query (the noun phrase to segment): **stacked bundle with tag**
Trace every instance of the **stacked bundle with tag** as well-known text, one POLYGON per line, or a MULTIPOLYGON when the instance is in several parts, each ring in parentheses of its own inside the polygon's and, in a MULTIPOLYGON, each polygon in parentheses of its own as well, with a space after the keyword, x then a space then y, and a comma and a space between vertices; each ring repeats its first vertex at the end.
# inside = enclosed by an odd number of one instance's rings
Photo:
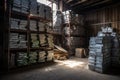
POLYGON ((52 61, 54 57, 54 51, 48 51, 47 57, 47 61, 52 61))
POLYGON ((49 34, 50 35, 46 35, 49 36, 47 38, 49 47, 52 48, 54 48, 53 36, 49 34))
POLYGON ((30 14, 33 15, 37 15, 37 0, 30 0, 30 14))
POLYGON ((32 20, 30 20, 30 30, 33 31, 37 31, 37 22, 32 20))
POLYGON ((45 18, 45 5, 41 3, 38 3, 38 16, 42 18, 45 18))
POLYGON ((39 53, 39 57, 38 62, 45 62, 46 56, 46 52, 44 51, 40 51, 39 53))
POLYGON ((28 13, 29 11, 29 0, 13 0, 12 5, 12 10, 15 11, 21 12, 24 13, 28 13))
POLYGON ((16 57, 17 61, 17 66, 21 66, 29 64, 28 63, 28 58, 27 53, 23 52, 19 52, 17 55, 17 59, 16 57))
POLYGON ((112 63, 112 67, 119 67, 120 65, 120 48, 119 50, 120 47, 117 35, 116 34, 111 36, 113 36, 112 44, 113 42, 112 47, 112 52, 111 57, 112 63))
POLYGON ((37 52, 30 52, 29 57, 29 63, 31 64, 32 63, 36 63, 37 61, 37 52))
POLYGON ((31 47, 34 48, 38 48, 39 47, 39 43, 38 36, 37 34, 31 34, 31 44, 32 42, 31 47))
POLYGON ((46 39, 46 35, 44 34, 39 34, 40 46, 44 47, 44 45, 45 47, 47 42, 46 39))

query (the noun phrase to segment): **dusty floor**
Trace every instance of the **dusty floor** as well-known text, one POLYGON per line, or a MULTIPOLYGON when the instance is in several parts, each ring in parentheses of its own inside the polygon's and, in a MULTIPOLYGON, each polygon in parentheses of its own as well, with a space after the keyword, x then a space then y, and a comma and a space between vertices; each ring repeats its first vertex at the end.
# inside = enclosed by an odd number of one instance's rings
POLYGON ((53 65, 53 63, 43 67, 39 67, 29 70, 25 70, 24 72, 24 70, 20 72, 17 72, 10 74, 2 76, 0 80, 120 80, 120 74, 113 74, 115 73, 107 74, 102 74, 95 72, 92 71, 88 69, 87 64, 88 64, 87 61, 88 61, 87 59, 83 59, 72 57, 71 59, 63 61, 56 61, 53 65))

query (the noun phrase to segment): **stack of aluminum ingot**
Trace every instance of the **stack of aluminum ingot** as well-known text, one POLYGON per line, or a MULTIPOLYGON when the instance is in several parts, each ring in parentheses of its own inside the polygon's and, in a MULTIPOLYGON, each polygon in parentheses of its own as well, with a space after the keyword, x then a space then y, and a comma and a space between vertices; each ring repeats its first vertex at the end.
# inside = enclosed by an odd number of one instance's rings
POLYGON ((11 29, 19 29, 19 22, 20 20, 19 19, 11 18, 10 21, 11 29))
POLYGON ((15 67, 15 53, 10 53, 9 64, 10 68, 11 68, 15 67))
POLYGON ((38 23, 39 31, 45 31, 45 24, 41 22, 38 23))
POLYGON ((26 35, 24 35, 20 34, 18 38, 19 38, 19 44, 18 48, 27 48, 27 46, 26 35))
POLYGON ((38 36, 37 34, 31 34, 31 47, 34 48, 38 48, 39 47, 39 43, 38 36))
POLYGON ((47 57, 47 61, 52 61, 54 56, 54 51, 48 51, 47 57))
POLYGON ((23 30, 27 30, 27 24, 28 24, 27 20, 20 20, 19 29, 23 30))
POLYGON ((37 31, 37 22, 33 20, 30 20, 30 30, 33 31, 37 31))
POLYGON ((30 0, 30 14, 33 15, 37 15, 37 0, 30 0))
POLYGON ((10 43, 10 48, 18 48, 18 41, 19 43, 18 35, 20 34, 16 33, 10 33, 10 41, 9 39, 10 43))
POLYGON ((26 35, 22 35, 17 33, 10 33, 10 48, 27 48, 27 46, 26 35))
POLYGON ((11 29, 17 29, 26 30, 27 26, 27 20, 23 20, 12 18, 10 20, 11 29))
POLYGON ((47 41, 46 40, 46 35, 44 34, 39 34, 40 44, 40 46, 44 46, 42 47, 46 46, 47 41))
POLYGON ((45 18, 48 20, 52 20, 52 12, 51 7, 45 5, 45 18))
POLYGON ((29 11, 29 5, 30 1, 28 0, 21 0, 21 12, 24 13, 28 13, 29 11))
POLYGON ((38 3, 38 16, 44 18, 45 18, 45 5, 41 3, 38 3))
POLYGON ((46 56, 46 52, 44 51, 40 51, 39 54, 38 62, 45 62, 46 56))
POLYGON ((116 34, 111 36, 113 36, 112 44, 113 42, 112 47, 112 52, 111 57, 112 67, 116 67, 120 66, 120 48, 119 50, 120 47, 118 39, 116 34))
POLYGON ((27 53, 23 52, 19 52, 17 55, 17 59, 16 57, 17 61, 17 66, 23 66, 28 64, 28 58, 27 53))
POLYGON ((12 10, 15 11, 21 12, 24 13, 28 13, 29 11, 29 0, 13 0, 12 6, 12 10))
POLYGON ((29 57, 29 63, 31 64, 32 63, 36 63, 37 61, 37 52, 30 52, 29 57))
POLYGON ((53 35, 48 34, 47 37, 48 35, 47 40, 49 41, 47 41, 50 48, 54 48, 53 35))
POLYGON ((111 37, 109 36, 100 36, 93 38, 93 36, 90 40, 90 43, 89 48, 90 52, 89 50, 89 68, 92 70, 94 70, 98 72, 103 73, 110 67, 111 55, 110 57, 111 51, 111 45, 112 47, 111 41, 111 37))

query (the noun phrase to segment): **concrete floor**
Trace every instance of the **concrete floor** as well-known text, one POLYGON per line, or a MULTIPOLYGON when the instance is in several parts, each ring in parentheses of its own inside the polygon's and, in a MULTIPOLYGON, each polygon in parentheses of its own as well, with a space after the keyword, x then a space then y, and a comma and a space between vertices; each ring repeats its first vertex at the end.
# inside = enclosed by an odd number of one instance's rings
POLYGON ((115 74, 111 72, 111 74, 102 74, 89 70, 87 64, 88 64, 87 60, 88 61, 87 59, 82 59, 73 57, 68 60, 60 61, 58 61, 56 60, 54 64, 53 63, 43 67, 39 67, 29 70, 25 70, 24 72, 24 70, 20 72, 17 72, 2 76, 0 80, 120 80, 120 74, 115 74))

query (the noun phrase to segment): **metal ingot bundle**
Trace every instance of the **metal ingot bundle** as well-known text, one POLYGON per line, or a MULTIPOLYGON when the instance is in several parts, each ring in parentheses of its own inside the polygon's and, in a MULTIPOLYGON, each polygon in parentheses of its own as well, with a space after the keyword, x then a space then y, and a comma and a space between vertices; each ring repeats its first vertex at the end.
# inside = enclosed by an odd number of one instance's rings
POLYGON ((54 57, 54 51, 48 51, 47 60, 48 61, 52 61, 54 57))
POLYGON ((36 63, 37 61, 37 52, 30 52, 29 57, 29 63, 31 64, 32 63, 36 63))
POLYGON ((34 47, 39 47, 39 41, 37 37, 37 34, 31 34, 31 44, 32 42, 31 47, 36 48, 34 47))
POLYGON ((37 22, 32 20, 30 20, 30 30, 33 31, 37 31, 37 22))
POLYGON ((17 56, 17 66, 23 66, 28 64, 28 58, 27 53, 23 52, 19 52, 17 56))
POLYGON ((39 53, 39 57, 38 62, 45 62, 46 56, 46 52, 44 51, 40 51, 39 53))
POLYGON ((41 46, 45 46, 47 41, 46 40, 46 35, 44 34, 39 34, 40 44, 41 46))
POLYGON ((53 36, 51 35, 47 35, 48 37, 47 36, 49 47, 54 48, 53 36))
POLYGON ((45 24, 41 22, 38 23, 39 29, 39 31, 45 31, 45 24))

